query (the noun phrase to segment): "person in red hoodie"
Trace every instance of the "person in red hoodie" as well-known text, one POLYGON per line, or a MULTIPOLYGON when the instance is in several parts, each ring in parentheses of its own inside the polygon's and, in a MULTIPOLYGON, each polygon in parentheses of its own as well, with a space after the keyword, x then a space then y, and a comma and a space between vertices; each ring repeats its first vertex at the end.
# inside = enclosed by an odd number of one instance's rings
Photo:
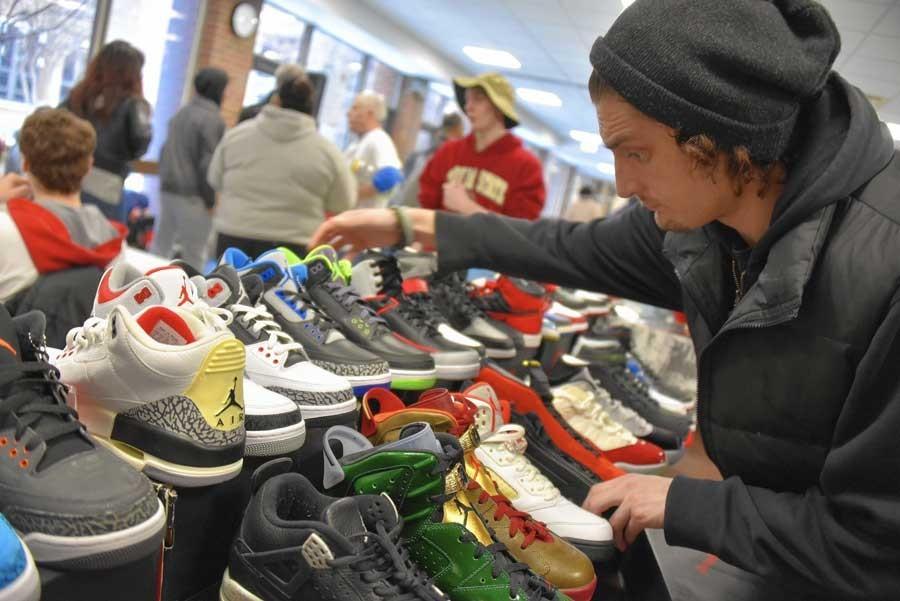
POLYGON ((509 216, 533 220, 539 217, 545 202, 545 190, 541 164, 536 156, 523 147, 521 140, 508 131, 519 123, 513 102, 513 90, 506 78, 497 73, 487 73, 476 77, 454 79, 457 100, 471 122, 471 133, 466 137, 445 143, 434 155, 427 165, 420 179, 419 202, 423 208, 448 210, 463 214, 482 212, 495 212, 509 216))
POLYGON ((42 275, 90 265, 102 270, 121 253, 127 231, 123 224, 109 221, 94 205, 81 205, 80 184, 92 166, 96 135, 90 123, 63 109, 39 109, 24 121, 19 141, 22 157, 22 168, 30 186, 31 194, 24 185, 14 189, 14 196, 0 199, 0 294, 0 301, 7 301, 34 285, 42 275))

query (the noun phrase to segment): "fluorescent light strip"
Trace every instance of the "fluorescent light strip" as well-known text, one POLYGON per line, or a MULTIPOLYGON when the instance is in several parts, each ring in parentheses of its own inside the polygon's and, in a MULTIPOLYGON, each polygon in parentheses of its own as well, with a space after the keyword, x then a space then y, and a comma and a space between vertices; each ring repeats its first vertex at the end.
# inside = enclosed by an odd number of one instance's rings
POLYGON ((517 88, 516 91, 517 96, 526 102, 537 105, 552 107, 562 107, 562 101, 559 96, 551 92, 529 88, 517 88))
POLYGON ((509 52, 501 50, 471 46, 465 46, 462 51, 472 60, 480 64, 510 69, 521 69, 521 62, 509 52))

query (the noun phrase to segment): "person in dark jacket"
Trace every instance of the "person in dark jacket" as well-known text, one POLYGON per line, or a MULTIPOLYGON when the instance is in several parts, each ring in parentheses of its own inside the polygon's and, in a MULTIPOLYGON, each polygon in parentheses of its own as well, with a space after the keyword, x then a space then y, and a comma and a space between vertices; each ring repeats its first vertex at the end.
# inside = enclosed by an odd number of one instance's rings
POLYGON ((644 528, 663 528, 668 543, 710 553, 746 572, 742 581, 772 584, 790 599, 897 599, 900 595, 900 282, 900 162, 889 133, 862 92, 831 69, 841 44, 837 29, 824 7, 810 0, 763 2, 756 0, 636 0, 593 46, 591 88, 604 140, 615 156, 617 193, 638 198, 641 203, 605 220, 581 224, 545 219, 531 223, 495 215, 462 216, 416 209, 343 214, 322 225, 309 245, 330 241, 358 248, 416 241, 437 246, 439 268, 450 271, 477 266, 518 276, 597 291, 686 312, 698 359, 698 424, 709 455, 725 480, 630 475, 594 486, 585 504, 596 513, 617 507, 610 521, 620 548, 631 543, 644 528))
POLYGON ((205 68, 195 75, 194 84, 196 93, 192 100, 178 111, 168 124, 168 137, 162 150, 160 164, 160 180, 161 188, 160 209, 152 249, 155 254, 168 258, 176 254, 197 270, 204 271, 205 250, 212 227, 212 214, 215 204, 215 192, 207 182, 206 176, 212 156, 225 131, 225 123, 220 113, 220 105, 229 80, 226 72, 217 68, 205 68))
POLYGON ((130 172, 129 162, 142 157, 149 147, 152 135, 152 114, 150 104, 143 98, 142 81, 143 54, 136 48, 121 39, 105 45, 88 66, 84 77, 72 90, 63 107, 92 123, 97 135, 97 143, 94 155, 94 165, 82 184, 82 201, 96 205, 108 218, 124 222, 122 194, 125 179, 130 172))

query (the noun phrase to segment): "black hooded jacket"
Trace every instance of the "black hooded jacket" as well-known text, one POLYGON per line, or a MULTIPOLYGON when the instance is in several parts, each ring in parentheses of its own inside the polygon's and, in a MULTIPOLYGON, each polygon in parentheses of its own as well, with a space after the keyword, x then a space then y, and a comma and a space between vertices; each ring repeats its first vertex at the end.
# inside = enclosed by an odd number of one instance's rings
POLYGON ((531 222, 490 215, 463 217, 441 213, 436 222, 439 265, 444 271, 479 266, 526 278, 594 290, 686 312, 698 357, 698 424, 710 456, 725 478, 722 482, 676 477, 668 493, 664 530, 669 543, 708 552, 795 592, 798 598, 900 599, 900 280, 900 162, 889 134, 862 93, 833 72, 822 95, 803 111, 785 187, 765 236, 749 253, 743 298, 736 304, 731 252, 734 233, 717 223, 686 233, 664 233, 656 227, 652 213, 638 205, 604 221, 579 224, 547 219, 531 222))
POLYGON ((187 196, 200 197, 207 208, 215 205, 215 192, 207 182, 207 173, 213 152, 225 133, 225 123, 220 113, 220 105, 229 78, 222 69, 208 68, 200 71, 195 78, 194 84, 197 95, 174 115, 168 126, 168 136, 161 152, 160 165, 161 190, 187 196))

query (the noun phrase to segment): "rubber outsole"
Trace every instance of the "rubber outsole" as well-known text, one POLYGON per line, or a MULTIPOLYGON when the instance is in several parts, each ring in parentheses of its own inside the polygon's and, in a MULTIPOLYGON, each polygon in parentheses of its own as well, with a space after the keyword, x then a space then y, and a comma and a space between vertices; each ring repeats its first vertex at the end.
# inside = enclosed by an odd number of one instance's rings
POLYGON ((228 570, 226 567, 220 588, 219 597, 219 601, 264 601, 264 600, 245 589, 241 584, 231 578, 228 570))
POLYGON ((592 597, 597 585, 597 578, 595 575, 593 579, 589 584, 581 587, 569 589, 560 589, 562 593, 568 596, 573 601, 591 601, 592 597))
POLYGON ((509 349, 492 348, 486 346, 486 357, 494 359, 507 359, 514 358, 517 352, 515 348, 509 349))
POLYGON ((666 457, 667 465, 672 465, 676 463, 681 460, 684 455, 686 450, 686 446, 682 446, 678 449, 674 450, 664 450, 666 457))
POLYGON ((436 369, 437 379, 442 380, 465 380, 473 378, 477 376, 481 369, 481 362, 476 363, 461 365, 436 365, 436 369))
POLYGON ((566 541, 581 551, 593 562, 604 562, 612 560, 615 557, 616 549, 613 541, 591 541, 580 539, 565 537, 566 541))
POLYGON ((663 468, 669 464, 666 462, 656 464, 646 465, 631 464, 624 462, 617 462, 613 464, 620 469, 633 473, 654 474, 659 472, 663 468))
POLYGON ((0 601, 39 601, 41 590, 39 575, 33 558, 27 546, 22 545, 26 558, 26 563, 25 568, 19 576, 0 590, 0 601))
POLYGON ((297 450, 304 444, 306 437, 306 423, 302 421, 286 427, 269 430, 254 431, 248 430, 246 436, 245 449, 244 453, 245 457, 261 457, 282 455, 297 450))
POLYGON ((76 537, 58 536, 41 533, 29 533, 22 537, 38 563, 49 567, 69 569, 101 569, 112 568, 129 563, 150 555, 157 551, 161 546, 166 525, 166 517, 163 505, 159 503, 157 512, 149 519, 142 523, 126 529, 101 535, 76 537))
POLYGON ((357 410, 359 401, 354 397, 338 403, 327 405, 310 405, 297 403, 304 420, 307 420, 350 413, 357 410))
POLYGON ((109 449, 128 463, 151 478, 160 482, 187 487, 202 487, 225 482, 237 476, 241 471, 243 464, 243 459, 223 466, 213 467, 198 467, 179 465, 159 458, 135 448, 116 441, 105 438, 96 434, 91 434, 95 440, 109 449))
POLYGON ((437 376, 434 370, 423 371, 391 369, 391 388, 401 390, 423 390, 433 387, 437 380, 437 376))

